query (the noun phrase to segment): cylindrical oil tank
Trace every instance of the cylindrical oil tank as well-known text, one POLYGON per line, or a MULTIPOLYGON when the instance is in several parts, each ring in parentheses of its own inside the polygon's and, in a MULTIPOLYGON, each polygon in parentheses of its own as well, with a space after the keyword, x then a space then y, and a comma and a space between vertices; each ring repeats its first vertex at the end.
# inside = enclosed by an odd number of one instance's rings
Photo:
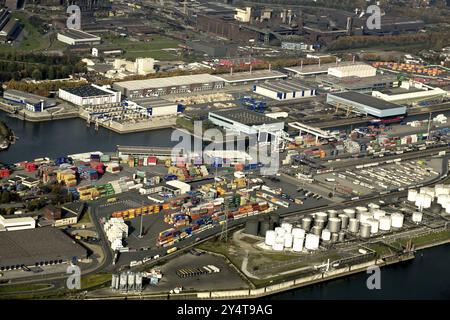
POLYGON ((275 239, 275 243, 280 243, 284 245, 285 235, 280 236, 278 235, 275 239))
POLYGON ((281 227, 277 227, 276 229, 275 227, 275 231, 277 235, 277 236, 281 236, 285 234, 286 233, 285 229, 281 227))
POLYGON ((312 224, 312 219, 309 217, 305 217, 303 218, 302 219, 302 224, 301 222, 302 229, 303 229, 308 232, 311 228, 312 224))
POLYGON ((338 211, 333 209, 329 209, 331 210, 327 210, 328 215, 328 219, 329 218, 337 217, 338 215, 338 211))
POLYGON ((114 274, 113 273, 112 278, 111 288, 117 290, 119 287, 119 276, 116 274, 114 274))
POLYGON ((380 217, 379 222, 379 229, 383 231, 389 231, 391 228, 391 217, 389 216, 382 216, 384 217, 380 217))
POLYGON ((246 222, 245 227, 245 231, 243 231, 247 234, 257 236, 258 234, 258 229, 259 221, 256 219, 250 219, 246 222))
POLYGON ((339 239, 339 234, 337 233, 332 233, 331 236, 331 242, 337 242, 339 239))
POLYGON ((284 243, 284 247, 287 248, 292 248, 293 242, 293 238, 292 233, 291 235, 290 233, 285 235, 284 243))
POLYGON ((404 219, 404 215, 401 213, 392 213, 391 216, 391 226, 394 228, 402 228, 403 226, 404 219))
POLYGON ((380 209, 380 206, 377 204, 373 203, 369 203, 368 205, 369 211, 373 213, 374 210, 380 209))
POLYGON ((260 222, 259 235, 263 237, 265 237, 266 233, 270 230, 270 224, 268 220, 269 219, 265 219, 261 221, 260 222))
POLYGON ((368 219, 373 218, 373 217, 371 213, 367 211, 368 212, 364 212, 358 213, 360 222, 362 223, 366 223, 368 219))
POLYGON ((291 233, 293 227, 291 223, 282 223, 281 226, 286 232, 287 233, 291 233))
POLYGON ((378 219, 382 216, 385 216, 386 214, 387 213, 383 210, 379 209, 372 211, 373 214, 373 218, 377 220, 380 220, 378 219))
POLYGON ((273 230, 269 230, 266 232, 265 239, 265 244, 272 247, 275 242, 276 236, 276 232, 273 230))
POLYGON ((353 233, 355 234, 359 231, 360 221, 355 218, 350 218, 349 221, 348 230, 353 233))
POLYGON ((417 201, 416 200, 416 199, 418 192, 416 189, 409 189, 408 191, 407 200, 413 202, 417 201))
POLYGON ((345 239, 345 233, 344 231, 340 231, 338 234, 339 238, 338 236, 338 240, 339 242, 343 242, 345 239))
POLYGON ((310 233, 315 235, 320 236, 321 234, 321 230, 323 229, 316 226, 315 226, 311 228, 310 233))
POLYGON ((338 216, 341 220, 341 229, 346 229, 348 226, 349 221, 349 217, 347 215, 343 214, 339 214, 339 216, 338 216))
POLYGON ((361 238, 369 238, 371 233, 371 225, 367 223, 361 223, 360 226, 360 234, 361 238))
POLYGON ((274 245, 272 247, 273 250, 276 251, 283 251, 284 247, 284 243, 274 243, 274 245))
POLYGON ((305 248, 309 250, 317 250, 319 247, 319 243, 320 239, 318 235, 311 234, 307 234, 305 240, 305 248))
POLYGON ((322 229, 324 228, 326 224, 326 220, 316 219, 314 221, 314 226, 316 227, 320 227, 318 228, 322 229))
POLYGON ((378 232, 379 230, 379 221, 375 219, 371 218, 369 219, 367 219, 366 223, 368 223, 371 227, 371 233, 374 234, 378 232))
POLYGON ((337 218, 330 218, 328 221, 328 226, 327 228, 331 231, 329 232, 335 233, 340 231, 341 225, 341 219, 337 218))
POLYGON ((327 221, 328 217, 328 214, 325 212, 315 212, 315 214, 314 219, 317 220, 322 220, 327 221))
POLYGON ((304 229, 300 228, 293 228, 292 230, 292 234, 294 237, 303 238, 304 238, 306 233, 304 229))
POLYGON ((331 234, 330 230, 326 229, 323 229, 321 235, 322 240, 325 241, 330 241, 331 239, 331 234))
POLYGON ((304 242, 304 238, 296 237, 294 237, 293 244, 293 251, 297 252, 301 252, 303 249, 304 242))
POLYGON ((355 218, 356 214, 356 211, 354 209, 350 208, 347 208, 343 210, 344 214, 345 214, 350 218, 355 218))
POLYGON ((368 208, 363 206, 359 206, 355 208, 357 213, 359 213, 368 212, 368 208))
POLYGON ((412 220, 414 223, 418 223, 422 222, 423 216, 422 212, 413 212, 412 216, 412 220))

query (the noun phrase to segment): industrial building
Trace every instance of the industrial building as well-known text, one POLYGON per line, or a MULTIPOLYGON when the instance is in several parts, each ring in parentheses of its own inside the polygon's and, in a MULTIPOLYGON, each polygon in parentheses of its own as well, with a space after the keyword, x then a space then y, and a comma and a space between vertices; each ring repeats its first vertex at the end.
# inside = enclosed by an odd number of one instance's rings
POLYGON ((30 230, 22 230, 11 232, 0 232, 0 271, 19 269, 26 267, 33 267, 53 265, 64 263, 85 258, 87 255, 87 250, 77 244, 68 236, 62 231, 53 227, 43 227, 30 230))
POLYGON ((316 89, 305 85, 301 82, 297 80, 287 80, 281 81, 269 82, 261 84, 254 85, 253 92, 273 99, 282 101, 285 100, 301 99, 303 98, 312 97, 316 95, 316 89))
POLYGON ((287 78, 287 75, 278 71, 269 69, 267 70, 257 70, 241 72, 235 72, 237 73, 232 72, 225 74, 216 75, 218 78, 224 81, 225 85, 236 85, 241 84, 243 85, 251 83, 256 83, 268 80, 283 79, 287 78))
POLYGON ((284 68, 288 73, 289 75, 302 77, 319 75, 322 74, 328 74, 330 68, 344 67, 349 66, 366 66, 367 64, 356 62, 348 61, 328 63, 320 63, 320 59, 318 64, 314 64, 304 65, 289 67, 284 68))
POLYGON ((47 109, 56 105, 56 101, 53 99, 51 99, 41 96, 14 89, 8 89, 3 94, 4 99, 24 106, 28 111, 37 112, 41 112, 47 109))
POLYGON ((75 105, 80 106, 91 106, 96 105, 115 104, 120 103, 121 99, 121 93, 93 84, 79 87, 59 89, 58 95, 60 99, 67 101, 75 105))
POLYGON ((86 44, 91 45, 100 44, 101 42, 101 38, 95 35, 79 30, 72 29, 68 29, 61 32, 60 31, 57 35, 57 40, 64 43, 71 45, 75 45, 86 44))
POLYGON ((261 133, 282 131, 284 128, 284 122, 277 119, 269 118, 263 114, 245 109, 236 108, 233 109, 209 112, 208 119, 216 125, 232 131, 247 134, 257 134, 261 133))
POLYGON ((195 75, 178 76, 163 78, 159 78, 140 80, 117 82, 113 84, 113 88, 121 93, 130 99, 141 98, 171 94, 182 93, 197 92, 223 88, 224 84, 224 81, 218 77, 208 74, 197 74, 195 75))
POLYGON ((348 92, 328 93, 326 101, 329 104, 337 107, 348 108, 352 109, 357 112, 381 118, 403 115, 406 115, 406 107, 382 100, 369 95, 368 95, 357 92, 346 91, 348 92))
POLYGON ((0 42, 6 42, 14 40, 18 35, 20 32, 20 27, 18 19, 13 18, 11 17, 11 13, 9 10, 5 9, 1 9, 0 12, 0 42))
POLYGON ((124 100, 123 104, 125 107, 133 109, 145 116, 152 117, 167 116, 171 116, 176 115, 184 111, 184 106, 181 104, 162 99, 155 97, 146 98, 129 100, 124 100))
POLYGON ((372 96, 391 102, 400 104, 407 103, 413 103, 430 100, 442 100, 448 95, 446 91, 442 89, 429 86, 420 82, 412 81, 407 81, 401 83, 400 87, 396 88, 378 91, 372 91, 372 96))
POLYGON ((4 218, 1 214, 0 217, 0 231, 14 231, 30 229, 34 229, 36 224, 35 220, 31 217, 8 218, 4 218))
POLYGON ((349 65, 342 65, 328 68, 328 75, 337 77, 339 78, 350 77, 354 76, 355 77, 368 77, 375 76, 376 74, 376 68, 366 64, 353 64, 349 65))
POLYGON ((379 75, 367 77, 361 77, 353 76, 340 78, 330 75, 320 75, 316 77, 315 81, 325 89, 332 91, 344 91, 371 92, 374 90, 381 90, 393 88, 396 88, 401 84, 396 75, 385 74, 383 75, 379 75))

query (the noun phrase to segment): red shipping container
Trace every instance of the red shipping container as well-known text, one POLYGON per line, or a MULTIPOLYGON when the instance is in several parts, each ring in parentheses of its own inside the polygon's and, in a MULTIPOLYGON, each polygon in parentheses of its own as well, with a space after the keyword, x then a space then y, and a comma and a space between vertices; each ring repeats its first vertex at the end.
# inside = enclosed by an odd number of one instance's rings
POLYGON ((10 173, 9 169, 3 168, 5 169, 0 169, 0 177, 5 178, 3 177, 7 177, 11 174, 10 173))

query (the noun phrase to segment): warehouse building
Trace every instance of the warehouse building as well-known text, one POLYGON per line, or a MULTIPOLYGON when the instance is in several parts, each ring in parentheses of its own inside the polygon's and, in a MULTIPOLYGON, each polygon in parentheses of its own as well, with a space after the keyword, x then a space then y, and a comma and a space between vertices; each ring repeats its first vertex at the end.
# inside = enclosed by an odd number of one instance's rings
POLYGON ((236 73, 232 72, 225 74, 216 75, 220 80, 224 81, 225 85, 245 85, 250 83, 254 83, 263 82, 267 80, 282 79, 287 78, 287 75, 278 71, 272 70, 253 70, 255 71, 236 72, 236 73))
POLYGON ((57 34, 57 39, 61 42, 71 45, 79 45, 84 44, 91 45, 100 44, 101 40, 101 38, 95 35, 79 30, 72 29, 68 29, 66 30, 57 34))
POLYGON ((441 101, 448 95, 446 91, 442 89, 429 86, 420 82, 412 81, 408 81, 404 82, 397 88, 375 91, 372 92, 372 96, 391 102, 399 104, 408 103, 413 103, 432 100, 437 101, 441 101))
POLYGON ((184 111, 184 106, 181 104, 162 99, 155 97, 151 97, 149 98, 126 100, 122 104, 127 108, 133 109, 144 116, 151 117, 167 116, 171 116, 179 114, 184 111))
POLYGON ((276 132, 284 129, 284 122, 277 119, 269 118, 263 114, 245 109, 236 108, 233 109, 209 112, 208 119, 216 125, 232 131, 247 134, 259 134, 263 132, 276 132))
POLYGON ((320 75, 316 77, 315 81, 326 90, 335 91, 355 91, 364 93, 368 92, 372 92, 374 90, 382 90, 386 89, 395 88, 399 86, 401 82, 397 78, 397 76, 388 74, 380 75, 366 77, 362 77, 353 76, 340 78, 330 75, 320 75))
POLYGON ((373 96, 355 92, 347 91, 349 92, 328 93, 326 102, 331 105, 344 108, 350 108, 357 112, 381 118, 403 115, 406 115, 406 107, 389 102, 373 97, 373 96))
POLYGON ((24 267, 33 267, 53 265, 64 263, 85 258, 87 255, 87 250, 77 244, 68 236, 62 231, 53 227, 43 227, 30 230, 23 230, 11 232, 0 232, 0 271, 20 269, 24 267))
POLYGON ((10 89, 3 93, 3 99, 25 106, 28 111, 37 112, 41 112, 47 109, 56 105, 56 101, 54 99, 50 99, 45 97, 33 94, 18 90, 10 89))
POLYGON ((266 82, 268 83, 258 84, 253 86, 253 92, 273 99, 282 101, 287 100, 299 99, 316 96, 316 89, 305 85, 301 82, 297 80, 284 80, 286 81, 266 82))
POLYGON ((78 106, 89 106, 96 105, 115 104, 120 103, 121 99, 121 93, 93 84, 79 87, 59 89, 58 95, 60 99, 67 101, 78 106))
POLYGON ((367 65, 362 63, 349 61, 342 61, 344 62, 322 63, 315 64, 296 66, 283 68, 288 72, 289 75, 302 77, 313 76, 323 74, 328 74, 329 69, 339 67, 357 65, 367 65))
POLYGON ((121 93, 130 99, 142 98, 156 96, 160 96, 170 94, 185 93, 206 91, 223 88, 224 84, 223 80, 215 76, 208 74, 197 74, 193 75, 178 76, 163 78, 159 78, 140 80, 117 82, 113 84, 113 88, 121 93))
POLYGON ((366 64, 353 64, 349 65, 342 65, 328 68, 328 75, 338 77, 336 78, 353 77, 371 77, 376 76, 376 68, 366 64))
POLYGON ((34 229, 36 225, 36 224, 35 220, 31 217, 8 218, 4 218, 4 217, 0 215, 0 231, 15 231, 19 230, 34 229))

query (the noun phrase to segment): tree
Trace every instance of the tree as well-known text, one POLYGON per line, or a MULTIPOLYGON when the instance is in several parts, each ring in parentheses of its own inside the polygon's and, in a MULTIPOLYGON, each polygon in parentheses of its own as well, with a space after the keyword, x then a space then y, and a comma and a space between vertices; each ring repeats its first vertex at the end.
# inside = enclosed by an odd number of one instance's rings
POLYGON ((36 80, 42 80, 42 74, 40 70, 38 69, 34 69, 32 72, 32 78, 36 80))
POLYGON ((9 203, 10 201, 10 192, 5 190, 5 191, 2 192, 1 199, 1 203, 9 203))

